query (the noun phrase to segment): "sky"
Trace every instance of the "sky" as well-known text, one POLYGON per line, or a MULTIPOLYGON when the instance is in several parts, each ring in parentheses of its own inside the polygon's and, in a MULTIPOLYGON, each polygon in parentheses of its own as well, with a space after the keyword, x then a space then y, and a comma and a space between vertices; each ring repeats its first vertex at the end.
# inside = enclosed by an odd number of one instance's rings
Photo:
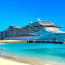
POLYGON ((1 31, 8 28, 8 26, 12 25, 17 26, 21 26, 22 27, 29 24, 31 21, 33 22, 37 21, 38 17, 39 18, 44 21, 50 21, 56 24, 57 25, 62 27, 61 31, 62 30, 65 31, 65 0, 0 0, 0 31, 1 31))

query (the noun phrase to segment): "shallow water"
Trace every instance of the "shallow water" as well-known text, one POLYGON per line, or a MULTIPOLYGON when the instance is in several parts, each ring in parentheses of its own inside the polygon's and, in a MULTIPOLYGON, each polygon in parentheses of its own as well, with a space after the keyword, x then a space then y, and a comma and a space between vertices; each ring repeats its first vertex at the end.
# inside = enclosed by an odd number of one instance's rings
POLYGON ((22 57, 29 57, 31 59, 36 59, 48 61, 58 62, 65 63, 65 44, 57 44, 49 43, 51 44, 47 43, 8 43, 6 44, 1 44, 0 47, 0 54, 3 55, 8 55, 6 54, 13 56, 21 58, 22 57))

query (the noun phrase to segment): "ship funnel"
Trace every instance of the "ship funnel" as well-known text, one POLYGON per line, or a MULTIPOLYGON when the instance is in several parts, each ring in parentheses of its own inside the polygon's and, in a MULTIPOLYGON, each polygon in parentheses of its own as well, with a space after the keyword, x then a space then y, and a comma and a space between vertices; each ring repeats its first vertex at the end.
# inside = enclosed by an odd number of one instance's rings
POLYGON ((40 19, 37 20, 40 21, 40 19))

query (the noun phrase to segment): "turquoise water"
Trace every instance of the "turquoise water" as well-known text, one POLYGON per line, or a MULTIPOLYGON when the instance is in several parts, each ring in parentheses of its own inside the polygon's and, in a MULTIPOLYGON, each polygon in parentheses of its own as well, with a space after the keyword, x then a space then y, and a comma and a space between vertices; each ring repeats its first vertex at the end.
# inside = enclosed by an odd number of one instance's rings
POLYGON ((0 54, 7 55, 7 54, 13 56, 15 56, 21 58, 23 55, 23 57, 27 57, 36 59, 36 58, 41 60, 45 60, 49 61, 47 60, 52 61, 61 62, 65 62, 65 44, 57 44, 49 43, 51 44, 45 43, 9 43, 5 44, 1 44, 0 47, 0 54))

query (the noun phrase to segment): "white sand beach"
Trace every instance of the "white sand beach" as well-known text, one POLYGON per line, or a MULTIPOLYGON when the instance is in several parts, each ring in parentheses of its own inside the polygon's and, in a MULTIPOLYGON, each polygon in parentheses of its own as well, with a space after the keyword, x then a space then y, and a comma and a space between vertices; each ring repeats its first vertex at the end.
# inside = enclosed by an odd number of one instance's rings
POLYGON ((0 43, 13 43, 20 42, 24 42, 24 40, 0 40, 0 43))
POLYGON ((27 64, 18 62, 8 59, 0 57, 0 65, 29 65, 31 64, 27 64))
POLYGON ((32 64, 33 60, 30 64, 25 62, 26 63, 22 62, 18 62, 11 59, 7 59, 7 58, 0 57, 0 65, 65 65, 65 63, 61 63, 51 62, 36 62, 36 61, 33 63, 32 64))

